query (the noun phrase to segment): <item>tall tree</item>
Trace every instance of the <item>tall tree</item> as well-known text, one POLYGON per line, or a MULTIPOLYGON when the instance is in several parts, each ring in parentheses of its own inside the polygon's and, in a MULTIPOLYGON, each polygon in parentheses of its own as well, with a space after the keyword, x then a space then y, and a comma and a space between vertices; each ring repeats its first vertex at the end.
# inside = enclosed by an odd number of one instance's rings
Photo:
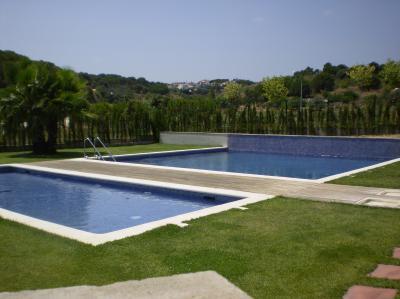
POLYGON ((226 100, 230 100, 231 101, 240 99, 242 91, 242 88, 240 84, 236 82, 233 81, 226 84, 223 91, 223 96, 226 100))
POLYGON ((312 81, 312 86, 314 93, 318 93, 322 91, 331 91, 333 90, 335 86, 335 82, 334 77, 333 75, 325 72, 321 72, 314 77, 312 81))
POLYGON ((384 65, 382 70, 380 74, 384 82, 391 88, 400 87, 400 61, 398 61, 388 60, 384 65))
POLYGON ((270 77, 272 78, 267 78, 263 79, 262 84, 263 94, 266 99, 272 102, 279 102, 286 99, 286 97, 288 94, 288 90, 286 86, 285 87, 285 82, 283 77, 270 77))
POLYGON ((361 89, 368 90, 372 87, 373 83, 375 67, 374 65, 356 65, 352 67, 349 69, 348 74, 351 80, 361 89))
POLYGON ((264 78, 262 82, 263 93, 265 98, 269 101, 273 103, 279 103, 280 106, 284 100, 285 106, 284 123, 283 121, 285 133, 288 133, 288 106, 287 101, 288 89, 285 85, 285 77, 272 77, 270 78, 264 78))
POLYGON ((28 133, 32 141, 33 151, 36 154, 51 154, 56 152, 56 147, 58 132, 58 124, 68 116, 79 113, 86 107, 87 103, 83 91, 85 87, 84 83, 78 78, 74 72, 57 68, 52 63, 34 62, 27 67, 19 70, 17 78, 17 84, 13 87, 8 89, 6 96, 1 98, 0 113, 3 119, 7 123, 26 123, 28 126, 28 133))

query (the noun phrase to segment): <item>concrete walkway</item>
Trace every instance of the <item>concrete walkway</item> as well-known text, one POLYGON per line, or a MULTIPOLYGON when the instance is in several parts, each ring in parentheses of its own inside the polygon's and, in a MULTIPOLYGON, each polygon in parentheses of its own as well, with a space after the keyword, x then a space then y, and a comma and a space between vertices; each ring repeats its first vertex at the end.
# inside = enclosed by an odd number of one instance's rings
POLYGON ((77 299, 89 299, 93 298, 100 299, 127 299, 131 298, 140 299, 153 299, 157 298, 174 299, 185 299, 189 298, 196 299, 206 299, 210 298, 229 299, 250 299, 250 297, 222 276, 213 271, 175 275, 167 277, 151 278, 138 281, 134 281, 120 282, 109 285, 101 286, 81 286, 40 290, 32 291, 10 292, 0 293, 0 299, 68 299, 72 298, 77 299))
POLYGON ((99 163, 87 161, 65 160, 53 161, 30 163, 32 165, 60 169, 79 171, 89 173, 94 173, 149 180, 161 181, 182 184, 236 190, 259 193, 271 195, 278 195, 306 199, 324 201, 331 201, 356 204, 363 204, 373 206, 380 206, 396 208, 400 208, 400 190, 394 189, 389 189, 317 183, 300 181, 292 181, 267 178, 261 178, 227 175, 203 173, 184 171, 165 169, 154 169, 140 166, 124 165, 114 165, 107 163, 99 163), (391 196, 385 194, 391 194, 391 196))

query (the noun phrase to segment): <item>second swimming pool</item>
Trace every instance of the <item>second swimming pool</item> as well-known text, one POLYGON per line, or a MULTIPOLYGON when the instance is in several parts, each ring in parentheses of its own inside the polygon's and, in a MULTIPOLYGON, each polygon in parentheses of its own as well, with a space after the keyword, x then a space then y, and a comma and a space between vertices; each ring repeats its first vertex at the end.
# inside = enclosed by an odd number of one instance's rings
POLYGON ((317 179, 361 168, 389 160, 388 159, 374 158, 351 158, 328 156, 305 156, 285 154, 276 154, 257 152, 235 151, 225 149, 219 150, 199 152, 180 152, 140 156, 142 155, 131 155, 117 157, 118 162, 145 164, 173 167, 197 169, 228 172, 252 174, 308 179, 317 179))

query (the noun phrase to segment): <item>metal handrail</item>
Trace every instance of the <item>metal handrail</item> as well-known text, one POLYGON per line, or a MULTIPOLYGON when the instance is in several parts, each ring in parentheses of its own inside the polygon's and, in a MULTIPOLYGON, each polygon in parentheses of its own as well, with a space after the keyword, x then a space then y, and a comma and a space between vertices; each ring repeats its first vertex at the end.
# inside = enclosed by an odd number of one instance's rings
MULTIPOLYGON (((94 140, 94 145, 96 145, 96 141, 99 141, 102 146, 106 151, 108 153, 109 157, 111 157, 114 162, 116 162, 116 160, 114 156, 110 150, 108 148, 102 141, 100 138, 100 137, 97 136, 94 140)), ((104 158, 103 159, 104 161, 104 158)))
POLYGON ((92 147, 94 151, 94 153, 97 159, 99 159, 104 160, 103 156, 101 154, 97 149, 95 145, 89 137, 88 137, 84 139, 84 158, 88 158, 88 155, 86 153, 86 142, 90 142, 89 143, 92 147))

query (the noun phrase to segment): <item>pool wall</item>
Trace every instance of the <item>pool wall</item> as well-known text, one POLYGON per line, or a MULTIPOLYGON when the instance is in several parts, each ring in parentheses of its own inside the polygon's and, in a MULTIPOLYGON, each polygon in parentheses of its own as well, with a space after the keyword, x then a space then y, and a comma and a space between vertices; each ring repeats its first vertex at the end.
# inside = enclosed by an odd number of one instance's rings
POLYGON ((229 149, 237 151, 252 151, 276 154, 311 155, 319 155, 336 156, 350 158, 371 158, 394 159, 400 157, 400 139, 390 138, 341 137, 321 136, 280 135, 256 134, 212 133, 170 132, 161 132, 161 143, 177 144, 210 145, 228 146, 229 149))
POLYGON ((400 139, 378 138, 337 137, 301 136, 266 135, 229 134, 228 139, 228 149, 238 151, 247 151, 260 152, 274 154, 313 155, 319 155, 334 156, 350 158, 370 158, 393 159, 400 157, 400 139))

